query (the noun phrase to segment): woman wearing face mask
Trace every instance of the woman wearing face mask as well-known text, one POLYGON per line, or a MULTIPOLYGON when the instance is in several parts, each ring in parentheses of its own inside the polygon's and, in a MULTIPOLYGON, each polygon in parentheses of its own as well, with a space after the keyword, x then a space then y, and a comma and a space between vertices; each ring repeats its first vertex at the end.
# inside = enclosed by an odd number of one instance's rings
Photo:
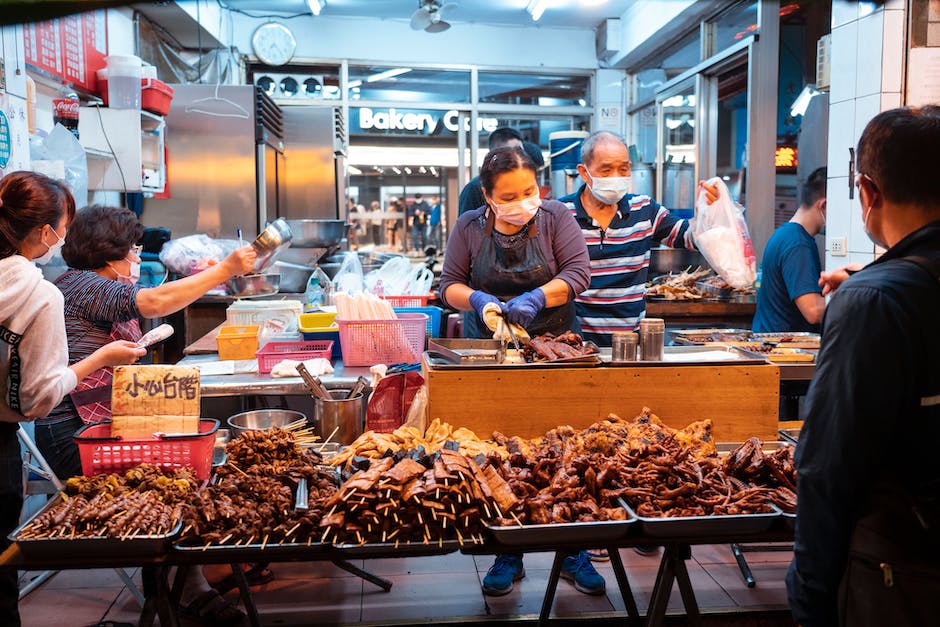
MULTIPOLYGON (((77 382, 98 368, 132 363, 147 351, 127 341, 103 343, 70 366, 61 293, 44 278, 33 262, 46 263, 61 246, 75 211, 75 203, 67 188, 53 179, 31 172, 13 172, 0 179, 0 553, 8 547, 7 536, 17 524, 22 502, 22 461, 17 434, 18 423, 44 417, 75 387, 77 382)), ((0 625, 19 625, 16 569, 0 568, 0 625)))
MULTIPOLYGON (((127 209, 95 205, 79 211, 69 229, 69 237, 61 252, 70 269, 54 281, 64 297, 70 363, 79 360, 111 340, 121 339, 136 342, 142 335, 137 319, 162 317, 178 311, 196 300, 212 288, 234 276, 252 271, 256 253, 249 245, 232 252, 224 261, 192 276, 151 288, 141 288, 136 285, 140 275, 140 248, 136 245, 143 233, 143 228, 134 213, 127 209)), ((37 444, 57 475, 64 478, 82 473, 77 447, 71 438, 82 425, 110 419, 111 368, 103 368, 81 379, 76 391, 58 405, 50 415, 36 424, 37 444)))
POLYGON ((557 201, 540 201, 535 165, 522 149, 513 147, 505 147, 491 150, 484 159, 480 175, 486 205, 461 215, 449 239, 441 277, 441 297, 452 307, 463 311, 475 310, 480 319, 470 316, 472 324, 464 332, 464 337, 479 338, 486 335, 482 321, 484 307, 491 302, 501 311, 506 321, 526 329, 530 335, 577 330, 573 300, 589 283, 589 260, 583 237, 566 207, 557 201))

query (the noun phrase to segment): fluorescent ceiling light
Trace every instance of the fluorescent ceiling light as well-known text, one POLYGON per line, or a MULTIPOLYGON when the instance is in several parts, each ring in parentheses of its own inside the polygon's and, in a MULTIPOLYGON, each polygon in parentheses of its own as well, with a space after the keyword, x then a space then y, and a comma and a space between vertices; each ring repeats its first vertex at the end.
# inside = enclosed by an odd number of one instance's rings
POLYGON ((526 9, 529 13, 533 21, 538 21, 544 12, 548 4, 548 0, 531 0, 526 9))
POLYGON ((326 5, 326 0, 306 0, 307 7, 313 15, 318 16, 326 5))
POLYGON ((368 77, 365 80, 370 83, 379 81, 394 77, 412 71, 412 68, 396 68, 378 73, 368 77))
POLYGON ((797 97, 790 109, 790 116, 795 117, 799 115, 804 115, 809 103, 814 96, 820 93, 812 84, 807 84, 797 97))

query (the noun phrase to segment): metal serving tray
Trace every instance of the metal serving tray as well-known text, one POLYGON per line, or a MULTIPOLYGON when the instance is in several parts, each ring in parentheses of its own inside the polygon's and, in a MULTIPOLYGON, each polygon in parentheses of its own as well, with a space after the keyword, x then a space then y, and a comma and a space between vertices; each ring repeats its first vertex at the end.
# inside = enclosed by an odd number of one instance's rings
MULTIPOLYGON (((598 353, 584 356, 537 362, 526 362, 519 351, 513 348, 507 348, 505 361, 498 363, 497 356, 500 344, 497 340, 437 338, 428 342, 428 349, 425 354, 429 365, 437 369, 498 368, 594 366, 601 362, 598 353)), ((590 342, 585 342, 585 345, 597 346, 590 342)))
MULTIPOLYGON (((783 446, 792 445, 792 442, 780 440, 775 441, 763 441, 763 445, 762 450, 766 455, 774 452, 783 446)), ((742 444, 744 442, 718 442, 716 445, 717 452, 719 456, 726 455, 730 453, 742 444)))
MULTIPOLYGON (((346 558, 358 558, 363 559, 444 555, 456 552, 462 548, 461 544, 456 540, 446 540, 439 543, 429 541, 427 545, 422 542, 399 542, 397 548, 394 542, 355 544, 337 544, 332 547, 346 558)), ((463 542, 464 547, 476 546, 469 538, 465 538, 463 542)))
POLYGON ((504 545, 516 547, 540 547, 561 544, 579 544, 587 548, 605 546, 609 543, 623 538, 627 535, 636 519, 632 512, 628 512, 628 519, 622 520, 589 522, 501 526, 485 525, 487 529, 494 539, 504 545))
POLYGON ((751 331, 747 329, 723 328, 703 328, 699 329, 692 328, 688 329, 668 329, 667 332, 673 335, 676 340, 682 339, 691 344, 701 344, 701 343, 688 338, 717 332, 733 334, 743 334, 750 335, 751 331))
POLYGON ((769 529, 780 515, 780 510, 772 506, 772 512, 753 514, 697 516, 693 517, 667 517, 657 518, 640 516, 625 502, 628 512, 637 519, 641 532, 651 537, 664 538, 674 538, 741 535, 761 533, 769 529))
POLYGON ((814 352, 796 348, 783 348, 779 349, 787 352, 784 354, 776 354, 755 352, 740 346, 733 346, 732 348, 744 354, 754 357, 759 357, 764 360, 776 364, 814 364, 816 357, 814 352))
POLYGON ((611 362, 611 348, 601 348, 600 359, 605 366, 624 367, 677 366, 734 365, 752 365, 765 364, 766 360, 732 350, 731 347, 717 346, 711 346, 700 344, 681 346, 664 346, 664 361, 645 361, 611 362), (717 358, 719 353, 722 358, 717 358))
POLYGON ((786 428, 782 429, 777 429, 780 436, 794 445, 798 443, 801 429, 799 428, 786 428))
POLYGON ((300 555, 319 555, 329 550, 331 545, 315 541, 309 544, 305 542, 295 542, 279 544, 275 542, 270 542, 262 546, 260 542, 249 544, 242 544, 237 546, 232 542, 222 545, 192 545, 177 543, 172 544, 172 550, 191 555, 201 553, 212 555, 214 560, 218 559, 220 555, 232 555, 233 559, 241 560, 245 559, 245 554, 249 552, 259 552, 274 558, 280 555, 287 555, 292 557, 300 555))
POLYGON ((89 557, 152 557, 162 555, 168 551, 173 540, 181 534, 182 520, 177 523, 171 530, 164 534, 141 535, 123 540, 118 537, 104 536, 86 536, 27 539, 17 538, 33 520, 55 506, 61 500, 58 494, 35 514, 19 526, 8 536, 11 541, 16 542, 24 556, 34 558, 89 557))

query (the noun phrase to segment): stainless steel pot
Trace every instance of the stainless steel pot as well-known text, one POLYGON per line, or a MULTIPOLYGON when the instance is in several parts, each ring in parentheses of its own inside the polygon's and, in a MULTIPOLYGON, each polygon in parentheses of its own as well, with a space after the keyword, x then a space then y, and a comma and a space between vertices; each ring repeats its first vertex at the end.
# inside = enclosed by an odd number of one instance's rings
POLYGON ((707 262, 700 252, 694 250, 659 247, 651 249, 650 256, 649 274, 650 278, 674 272, 680 272, 691 266, 694 270, 696 266, 709 267, 707 262))
MULTIPOLYGON (((379 269, 386 262, 394 258, 403 256, 394 253, 372 252, 359 251, 358 253, 364 275, 373 270, 379 269)), ((318 266, 332 279, 336 274, 340 268, 344 259, 344 254, 351 254, 349 253, 340 253, 342 254, 332 255, 324 259, 318 266)))
POLYGON ((277 218, 266 226, 251 245, 255 249, 257 256, 254 266, 255 272, 260 272, 269 266, 276 260, 280 253, 291 245, 292 233, 287 221, 282 218, 277 218))
POLYGON ((346 235, 348 227, 344 220, 324 220, 303 219, 299 220, 287 220, 286 222, 292 234, 292 246, 308 248, 329 248, 337 246, 346 235))
POLYGON ((232 278, 228 283, 227 287, 230 295, 237 297, 243 298, 268 295, 278 293, 279 289, 281 276, 278 274, 251 274, 232 278))
POLYGON ((236 436, 250 430, 262 430, 274 427, 282 427, 300 420, 307 420, 306 416, 300 412, 290 410, 272 409, 246 411, 229 417, 227 422, 236 436))

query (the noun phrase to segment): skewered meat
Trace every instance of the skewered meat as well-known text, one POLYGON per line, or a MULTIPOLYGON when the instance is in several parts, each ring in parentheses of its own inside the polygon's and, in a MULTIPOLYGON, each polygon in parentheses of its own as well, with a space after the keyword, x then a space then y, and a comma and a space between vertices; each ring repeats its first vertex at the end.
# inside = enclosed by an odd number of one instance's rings
POLYGON ((527 362, 540 361, 549 361, 560 359, 580 357, 598 353, 597 348, 592 345, 585 345, 581 336, 570 331, 557 336, 547 333, 530 339, 522 349, 522 355, 527 362))

